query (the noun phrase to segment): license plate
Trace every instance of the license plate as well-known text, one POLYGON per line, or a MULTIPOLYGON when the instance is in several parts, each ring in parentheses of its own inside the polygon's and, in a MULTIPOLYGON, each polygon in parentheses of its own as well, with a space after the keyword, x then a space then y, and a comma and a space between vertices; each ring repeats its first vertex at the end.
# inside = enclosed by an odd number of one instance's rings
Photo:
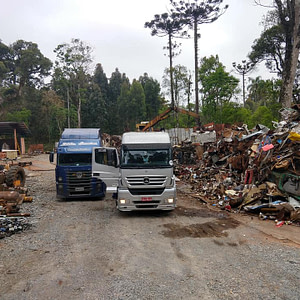
POLYGON ((152 201, 152 197, 143 197, 142 196, 141 201, 146 201, 144 202, 148 201, 152 201))
POLYGON ((84 187, 75 187, 75 191, 79 192, 80 191, 84 191, 84 187))

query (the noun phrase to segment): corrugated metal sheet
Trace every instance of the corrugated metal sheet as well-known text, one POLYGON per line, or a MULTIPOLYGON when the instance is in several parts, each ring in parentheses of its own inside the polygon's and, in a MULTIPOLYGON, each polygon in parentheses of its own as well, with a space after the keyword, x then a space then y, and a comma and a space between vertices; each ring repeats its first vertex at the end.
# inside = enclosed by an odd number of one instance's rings
POLYGON ((172 128, 165 131, 169 133, 169 134, 171 142, 172 145, 176 145, 180 144, 184 141, 191 141, 191 136, 193 132, 193 129, 191 128, 172 128))
POLYGON ((207 131, 203 133, 195 133, 192 128, 172 128, 165 131, 169 133, 172 146, 181 144, 183 141, 188 142, 190 141, 194 143, 198 143, 203 144, 213 142, 217 141, 216 140, 216 132, 214 131, 207 131))
POLYGON ((207 131, 203 133, 193 133, 191 138, 192 142, 199 143, 202 145, 206 143, 216 142, 216 131, 207 131))

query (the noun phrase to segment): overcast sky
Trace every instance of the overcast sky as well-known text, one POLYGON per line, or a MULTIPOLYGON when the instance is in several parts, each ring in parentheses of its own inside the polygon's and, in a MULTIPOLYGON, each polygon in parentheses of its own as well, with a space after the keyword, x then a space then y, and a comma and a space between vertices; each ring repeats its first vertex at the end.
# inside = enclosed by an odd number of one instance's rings
MULTIPOLYGON (((167 38, 151 36, 150 29, 144 28, 144 23, 153 19, 154 15, 166 12, 170 7, 169 0, 49 0, 0 0, 1 7, 0 28, 0 38, 2 42, 8 45, 20 39, 37 43, 42 53, 51 60, 55 60, 54 48, 61 43, 70 43, 72 38, 78 38, 92 46, 93 50, 94 63, 101 63, 108 78, 116 67, 131 79, 137 78, 147 72, 149 76, 161 81, 164 71, 169 62, 163 48, 167 43, 167 38)), ((232 71, 232 62, 240 62, 245 59, 250 50, 254 39, 258 38, 263 28, 260 23, 267 9, 255 5, 253 0, 224 0, 223 3, 230 5, 225 14, 212 24, 205 24, 200 26, 201 38, 199 44, 199 57, 214 55, 218 54, 227 71, 232 71)), ((193 40, 185 40, 182 46, 182 52, 174 61, 174 65, 179 64, 186 66, 189 70, 193 71, 193 40)), ((253 77, 261 75, 265 79, 266 73, 261 70, 249 75, 253 77)))

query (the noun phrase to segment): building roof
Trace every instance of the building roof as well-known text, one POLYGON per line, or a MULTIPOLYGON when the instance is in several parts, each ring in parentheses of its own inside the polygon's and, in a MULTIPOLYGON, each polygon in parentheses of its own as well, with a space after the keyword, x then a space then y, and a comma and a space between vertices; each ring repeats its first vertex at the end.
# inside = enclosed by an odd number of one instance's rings
POLYGON ((27 126, 24 122, 0 122, 0 135, 14 135, 14 129, 16 129, 17 135, 23 136, 27 136, 31 135, 31 133, 27 126))

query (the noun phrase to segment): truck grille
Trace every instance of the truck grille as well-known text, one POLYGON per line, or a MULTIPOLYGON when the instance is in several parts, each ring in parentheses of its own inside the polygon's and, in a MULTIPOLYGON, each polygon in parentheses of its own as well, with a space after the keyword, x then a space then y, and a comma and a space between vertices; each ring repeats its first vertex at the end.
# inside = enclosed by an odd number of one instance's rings
POLYGON ((138 208, 145 209, 149 209, 153 208, 151 209, 157 208, 160 202, 161 201, 151 201, 146 203, 141 201, 134 201, 135 207, 138 208))
POLYGON ((92 187, 91 180, 92 178, 90 169, 89 171, 84 170, 86 171, 68 171, 67 174, 68 189, 69 195, 90 195, 91 193, 92 187))
POLYGON ((166 176, 155 176, 151 175, 147 176, 140 176, 136 175, 138 176, 130 176, 126 177, 126 183, 127 183, 129 187, 145 186, 156 186, 156 187, 160 186, 162 187, 166 185, 166 176))
POLYGON ((133 195, 160 195, 164 192, 164 188, 160 188, 158 189, 154 188, 150 189, 138 189, 128 188, 129 192, 133 195))

